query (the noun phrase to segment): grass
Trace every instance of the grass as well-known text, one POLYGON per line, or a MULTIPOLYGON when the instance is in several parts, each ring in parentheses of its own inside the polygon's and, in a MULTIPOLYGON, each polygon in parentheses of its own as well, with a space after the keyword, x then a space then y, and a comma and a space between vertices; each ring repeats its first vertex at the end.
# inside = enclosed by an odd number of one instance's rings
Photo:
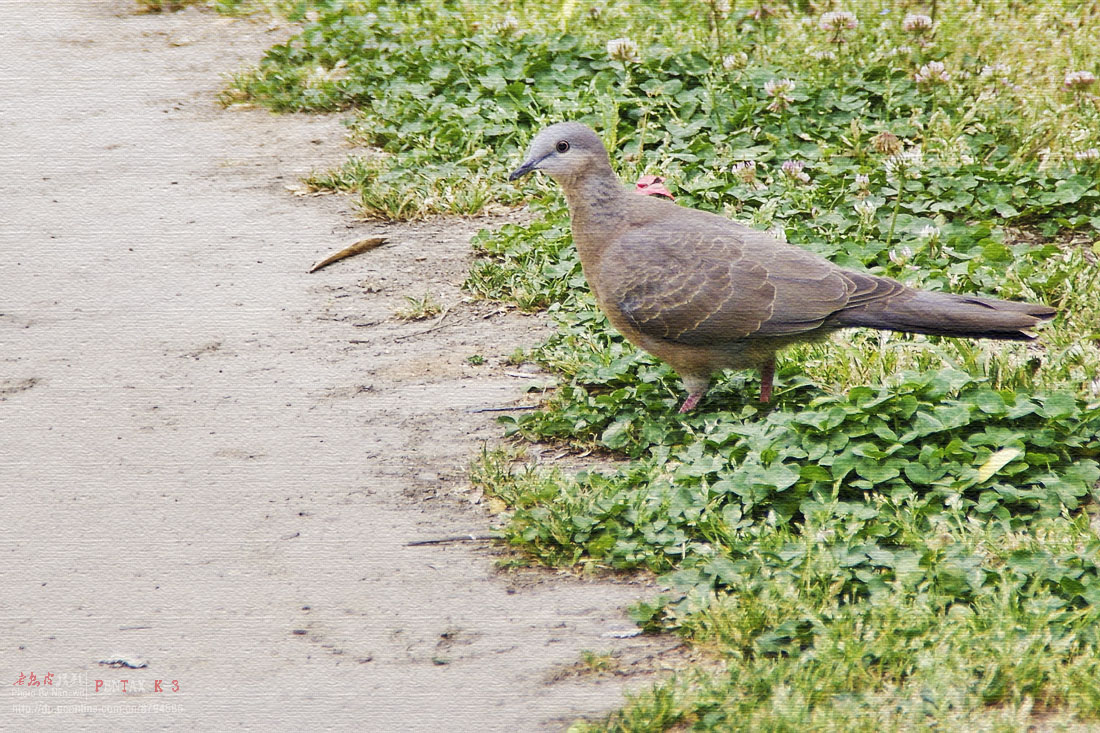
POLYGON ((1100 469, 1100 84, 1077 72, 1100 73, 1100 14, 1092 2, 852 3, 854 24, 816 4, 701 2, 596 4, 513 2, 506 7, 438 0, 416 4, 323 0, 289 10, 303 31, 236 77, 223 99, 268 105, 275 110, 349 110, 351 137, 372 152, 310 178, 309 185, 352 192, 364 216, 403 219, 530 203, 533 222, 480 232, 466 288, 477 296, 550 312, 559 329, 547 343, 511 360, 532 359, 556 373, 560 385, 541 410, 500 420, 509 436, 612 452, 624 459, 619 471, 568 473, 518 463, 511 452, 488 452, 473 464, 472 481, 509 508, 502 536, 534 563, 656 572, 667 591, 633 608, 646 631, 676 633, 721 664, 690 670, 635 696, 603 722, 576 724, 576 730, 855 730, 1083 728, 1100 724, 1100 546, 1095 515, 1100 469), (505 181, 535 129, 568 117, 598 128, 623 179, 660 172, 680 203, 747 221, 840 263, 897 278, 914 286, 1045 302, 1061 310, 1038 345, 999 344, 855 331, 781 355, 775 403, 757 405, 755 375, 734 371, 721 380, 695 414, 675 414, 683 389, 671 370, 622 341, 596 309, 569 237, 568 216, 559 192, 540 178, 515 187, 505 181), (931 28, 905 16, 934 11, 931 28))
MULTIPOLYGON (((175 12, 181 10, 185 7, 191 5, 204 5, 203 0, 135 0, 137 12, 142 13, 154 13, 175 12)), ((228 5, 228 3, 219 3, 219 5, 228 5)))
POLYGON ((395 316, 403 320, 424 320, 438 315, 443 312, 443 307, 432 293, 426 293, 420 296, 405 296, 408 305, 395 312, 395 316))
POLYGON ((615 671, 619 665, 612 653, 600 653, 587 650, 581 651, 581 665, 587 672, 596 674, 615 671))
POLYGON ((138 12, 149 13, 176 12, 187 6, 200 6, 211 7, 221 13, 229 15, 240 15, 264 10, 289 12, 295 3, 289 0, 278 2, 274 0, 135 0, 138 12))
POLYGON ((259 14, 268 14, 281 16, 295 22, 318 17, 318 7, 326 7, 330 4, 325 0, 135 0, 140 12, 162 12, 179 10, 188 5, 192 5, 209 8, 221 14, 231 16, 245 16, 259 14))

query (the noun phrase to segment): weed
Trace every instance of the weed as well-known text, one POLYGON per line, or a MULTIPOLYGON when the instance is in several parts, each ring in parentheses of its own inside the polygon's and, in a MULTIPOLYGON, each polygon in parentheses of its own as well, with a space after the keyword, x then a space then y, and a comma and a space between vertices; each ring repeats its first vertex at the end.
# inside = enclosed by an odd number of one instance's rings
POLYGON ((174 12, 182 9, 185 5, 196 4, 199 0, 135 0, 138 7, 138 12, 149 13, 174 12))
POLYGON ((590 672, 594 673, 611 672, 618 668, 619 664, 612 653, 599 653, 588 650, 582 650, 581 655, 581 664, 590 672))
POLYGON ((443 307, 431 293, 426 293, 421 296, 405 296, 408 306, 395 312, 395 316, 404 320, 422 320, 434 317, 443 312, 443 307))

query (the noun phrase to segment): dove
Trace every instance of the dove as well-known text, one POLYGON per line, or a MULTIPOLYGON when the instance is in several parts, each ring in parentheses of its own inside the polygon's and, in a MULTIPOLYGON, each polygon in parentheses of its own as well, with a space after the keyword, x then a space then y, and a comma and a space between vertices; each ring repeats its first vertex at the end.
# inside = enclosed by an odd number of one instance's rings
POLYGON ((913 289, 893 279, 841 267, 813 253, 784 242, 770 234, 708 212, 685 207, 661 196, 642 195, 622 184, 613 171, 604 145, 592 129, 574 121, 548 125, 533 138, 525 161, 508 177, 513 181, 536 170, 547 174, 561 186, 570 210, 572 236, 588 283, 608 322, 633 344, 672 366, 689 392, 679 411, 690 412, 707 392, 714 374, 726 369, 757 369, 761 376, 760 402, 768 402, 772 395, 776 352, 795 343, 823 339, 836 330, 857 327, 954 337, 1027 341, 1036 338, 1033 328, 1057 314, 1050 306, 978 296, 913 289))

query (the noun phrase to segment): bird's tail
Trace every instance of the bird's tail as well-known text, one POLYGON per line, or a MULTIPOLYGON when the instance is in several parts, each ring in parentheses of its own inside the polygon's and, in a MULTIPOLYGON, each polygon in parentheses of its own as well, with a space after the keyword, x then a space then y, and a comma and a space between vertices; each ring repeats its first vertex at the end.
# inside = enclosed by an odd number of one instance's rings
POLYGON ((1030 331, 1042 322, 1052 319, 1058 311, 1048 306, 969 295, 907 289, 896 296, 842 310, 831 319, 836 325, 844 327, 864 327, 905 332, 968 338, 983 338, 1026 341, 1035 339, 1037 335, 1030 331))

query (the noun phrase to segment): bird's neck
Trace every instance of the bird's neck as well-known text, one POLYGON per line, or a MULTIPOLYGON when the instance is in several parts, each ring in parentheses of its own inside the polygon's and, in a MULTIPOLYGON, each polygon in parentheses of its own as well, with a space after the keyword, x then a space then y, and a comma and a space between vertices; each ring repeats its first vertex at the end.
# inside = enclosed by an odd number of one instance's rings
POLYGON ((596 266, 605 243, 611 239, 622 228, 628 193, 610 167, 606 165, 590 169, 582 176, 561 182, 570 210, 574 240, 586 273, 596 266))

